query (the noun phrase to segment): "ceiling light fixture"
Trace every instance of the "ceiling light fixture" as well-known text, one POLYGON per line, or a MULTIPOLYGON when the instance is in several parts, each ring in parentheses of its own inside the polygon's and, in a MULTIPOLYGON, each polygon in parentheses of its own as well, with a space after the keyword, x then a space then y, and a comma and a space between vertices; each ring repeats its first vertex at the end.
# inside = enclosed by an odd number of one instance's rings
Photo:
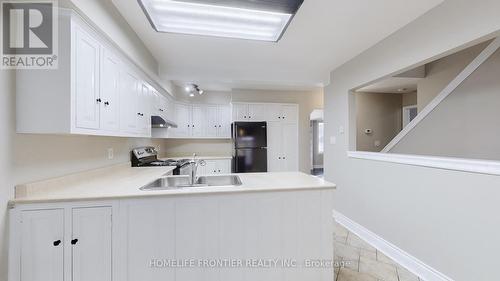
POLYGON ((186 92, 188 92, 190 97, 194 97, 196 92, 197 93, 201 96, 204 92, 204 90, 200 89, 200 87, 198 85, 194 84, 188 84, 190 85, 186 85, 185 88, 186 92))
POLYGON ((288 25, 304 0, 277 0, 273 1, 261 0, 246 1, 241 0, 137 0, 144 11, 154 29, 159 32, 164 32, 234 38, 277 42, 282 36, 288 25))

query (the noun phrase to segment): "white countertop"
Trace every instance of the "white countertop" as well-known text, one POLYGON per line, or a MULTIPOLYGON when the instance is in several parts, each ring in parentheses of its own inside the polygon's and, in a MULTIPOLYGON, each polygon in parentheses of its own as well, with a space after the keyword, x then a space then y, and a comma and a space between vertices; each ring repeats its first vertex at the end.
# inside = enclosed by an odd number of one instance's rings
POLYGON ((219 193, 275 191, 322 189, 335 189, 335 185, 322 179, 298 172, 262 173, 238 174, 242 182, 242 186, 210 187, 194 187, 166 190, 143 191, 138 189, 171 171, 176 167, 152 167, 134 168, 124 164, 111 167, 85 172, 33 183, 16 186, 16 198, 10 201, 10 204, 56 202, 90 200, 104 200, 140 197, 219 193))

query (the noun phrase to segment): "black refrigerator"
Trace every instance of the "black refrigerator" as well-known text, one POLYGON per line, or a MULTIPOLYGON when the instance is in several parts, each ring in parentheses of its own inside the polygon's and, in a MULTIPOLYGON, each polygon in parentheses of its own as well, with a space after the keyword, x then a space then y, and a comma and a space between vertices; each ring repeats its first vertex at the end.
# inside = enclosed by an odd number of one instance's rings
POLYGON ((236 122, 232 124, 232 135, 234 148, 233 151, 233 172, 240 173, 267 172, 267 122, 236 122))

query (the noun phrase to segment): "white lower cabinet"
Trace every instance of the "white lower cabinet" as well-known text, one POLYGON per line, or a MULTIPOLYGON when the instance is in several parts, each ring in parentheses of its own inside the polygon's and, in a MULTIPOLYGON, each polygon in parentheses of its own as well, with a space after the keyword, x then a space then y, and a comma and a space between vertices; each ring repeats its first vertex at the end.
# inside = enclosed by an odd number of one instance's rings
POLYGON ((210 175, 227 174, 231 173, 231 159, 204 159, 205 163, 204 167, 200 165, 198 167, 198 175, 210 175))
POLYGON ((89 281, 93 280, 112 281, 112 224, 111 217, 112 211, 110 207, 97 207, 95 208, 74 208, 72 211, 72 235, 71 239, 72 261, 72 281, 89 281))
POLYGON ((64 232, 64 209, 55 209, 53 210, 45 210, 23 211, 20 220, 20 263, 17 272, 10 272, 8 273, 15 276, 19 279, 8 279, 11 280, 34 281, 52 280, 55 281, 64 281, 64 243, 65 239, 64 232))
POLYGON ((11 213, 11 237, 9 253, 9 281, 62 281, 66 280, 77 281, 112 281, 112 207, 72 207, 55 205, 53 209, 32 209, 16 210, 11 213))

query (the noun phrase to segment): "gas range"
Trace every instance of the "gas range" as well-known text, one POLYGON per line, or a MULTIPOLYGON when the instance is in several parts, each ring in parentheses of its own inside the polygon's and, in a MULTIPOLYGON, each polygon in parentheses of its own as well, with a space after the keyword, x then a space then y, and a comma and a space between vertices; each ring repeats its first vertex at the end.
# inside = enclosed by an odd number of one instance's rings
POLYGON ((180 174, 180 169, 185 166, 189 163, 189 159, 182 159, 178 160, 174 159, 170 159, 162 160, 158 159, 158 154, 155 148, 150 146, 144 147, 134 148, 131 153, 131 159, 132 167, 157 167, 170 166, 174 166, 177 168, 173 172, 174 176, 180 174))

